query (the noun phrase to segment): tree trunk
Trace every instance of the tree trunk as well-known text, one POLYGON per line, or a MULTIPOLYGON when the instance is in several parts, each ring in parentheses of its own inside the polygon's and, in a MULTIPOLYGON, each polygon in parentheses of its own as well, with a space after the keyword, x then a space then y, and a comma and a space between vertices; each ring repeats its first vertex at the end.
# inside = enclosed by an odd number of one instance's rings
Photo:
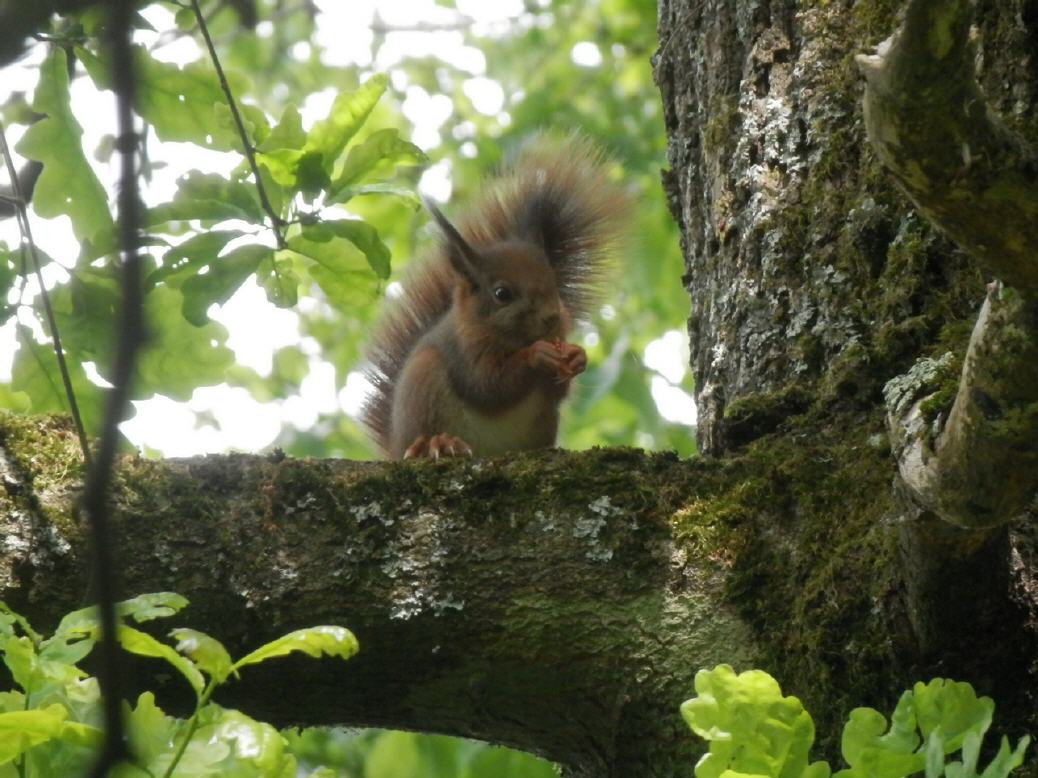
MULTIPOLYGON (((656 72, 666 108, 671 169, 664 179, 685 249, 703 456, 690 461, 629 450, 526 454, 504 460, 374 464, 234 455, 162 462, 124 459, 113 499, 124 593, 174 589, 193 601, 181 622, 214 633, 238 653, 288 629, 339 622, 357 632, 362 652, 345 665, 290 659, 250 669, 220 700, 277 723, 378 725, 480 737, 557 759, 575 776, 689 776, 702 748, 676 714, 697 669, 721 662, 768 670, 815 715, 821 757, 837 763, 840 727, 852 707, 868 704, 889 712, 903 687, 938 674, 968 681, 997 700, 996 723, 1015 735, 1038 728, 1036 529, 1029 502, 1036 382, 1018 379, 1034 344, 1029 293, 986 292, 980 264, 928 225, 944 211, 927 200, 918 214, 894 182, 920 203, 908 147, 870 146, 861 105, 864 87, 855 59, 897 28, 899 1, 661 0, 656 72), (986 481, 1006 475, 1011 491, 986 482, 981 508, 952 488, 955 469, 986 481), (1004 455, 993 473, 969 463, 973 445, 1004 455)), ((0 514, 5 540, 0 557, 0 597, 43 629, 87 600, 83 532, 72 511, 80 479, 75 438, 62 421, 0 417, 0 514)), ((1035 136, 1038 18, 1034 2, 992 3, 978 11, 982 93, 1011 129, 1035 136)), ((146 679, 172 709, 182 691, 173 680, 146 679)), ((900 107, 881 104, 876 126, 898 121, 900 107)), ((865 67, 888 67, 883 51, 865 67)))
POLYGON ((813 532, 816 554, 797 574, 835 565, 831 587, 780 613, 810 631, 764 661, 786 688, 803 696, 812 710, 824 708, 829 737, 852 701, 871 704, 914 676, 949 675, 971 681, 998 701, 1000 718, 1008 728, 1032 732, 1038 724, 1034 499, 1037 487, 1038 381, 1034 381, 1038 320, 1034 314, 1038 169, 1033 143, 1038 136, 1038 2, 981 0, 975 9, 961 0, 839 0, 815 3, 781 0, 660 0, 656 76, 664 101, 671 169, 663 177, 673 215, 680 224, 692 313, 689 320, 702 452, 723 457, 768 456, 781 463, 793 441, 797 458, 822 441, 838 441, 805 493, 778 505, 778 532, 785 541, 813 532), (888 609, 893 633, 869 632, 845 588, 876 583, 847 576, 846 523, 864 511, 876 520, 872 531, 884 538, 898 535, 898 554, 876 561, 875 574, 889 578, 889 590, 871 606, 888 609), (874 471, 865 451, 890 446, 886 482, 874 471), (847 493, 832 493, 841 472, 847 493))

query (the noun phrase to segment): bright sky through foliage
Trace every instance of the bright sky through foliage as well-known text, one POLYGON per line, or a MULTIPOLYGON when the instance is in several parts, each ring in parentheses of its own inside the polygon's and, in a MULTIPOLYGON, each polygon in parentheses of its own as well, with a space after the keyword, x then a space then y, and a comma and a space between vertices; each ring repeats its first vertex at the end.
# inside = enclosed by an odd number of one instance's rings
MULTIPOLYGON (((251 278, 228 302, 209 311, 212 318, 229 329, 228 343, 238 363, 269 376, 274 352, 293 344, 308 356, 310 373, 302 380, 298 395, 261 404, 243 388, 224 385, 197 389, 187 404, 160 397, 136 403, 137 415, 122 426, 125 433, 136 445, 168 455, 182 456, 230 449, 259 450, 273 442, 284 424, 307 430, 323 413, 357 413, 366 385, 359 373, 350 373, 342 390, 336 391, 334 367, 323 358, 316 340, 301 337, 295 312, 274 307, 251 278)), ((458 14, 429 0, 402 0, 382 4, 369 0, 323 0, 315 40, 325 65, 375 67, 403 85, 407 79, 392 69, 406 57, 429 56, 449 61, 468 76, 460 87, 476 110, 507 124, 504 92, 498 82, 486 76, 486 55, 469 45, 459 31, 448 29, 458 14), (434 26, 445 29, 391 32, 374 55, 372 24, 394 27, 434 26)), ((656 372, 651 394, 664 419, 694 425, 695 409, 690 396, 678 386, 687 371, 687 345, 685 335, 673 330, 650 344, 643 354, 646 368, 656 372)), ((167 202, 175 192, 177 179, 190 168, 226 175, 241 161, 239 155, 206 150, 192 144, 161 142, 151 136, 148 150, 157 167, 142 191, 147 203, 167 202)), ((407 83, 401 110, 414 127, 410 140, 427 151, 441 144, 441 129, 453 109, 450 97, 407 83)), ((88 78, 79 78, 72 84, 72 109, 84 130, 84 148, 91 152, 113 128, 115 110, 110 92, 97 92, 88 78)), ((45 268, 48 284, 64 279, 62 264, 70 265, 79 251, 67 218, 43 221, 32 218, 37 244, 57 261, 45 268)), ((522 0, 459 0, 456 8, 488 37, 503 34, 524 14, 522 0)), ((25 309, 0 329, 0 382, 10 380, 16 320, 42 333, 33 316, 25 309)), ((425 170, 419 188, 434 199, 445 203, 451 195, 451 161, 444 159, 425 170)), ((23 64, 4 69, 4 83, 9 91, 33 92, 42 45, 23 64)), ((198 59, 202 51, 192 36, 180 36, 152 51, 159 60, 181 64, 198 59)), ((306 126, 326 114, 336 94, 329 88, 311 95, 299 109, 306 126)), ((603 62, 598 43, 578 42, 569 57, 580 68, 595 68, 603 62)), ((144 11, 157 30, 173 29, 173 14, 158 4, 144 11)), ((15 219, 0 220, 0 239, 13 246, 19 242, 15 219)), ((95 161, 101 181, 114 192, 115 166, 95 161)), ((290 53, 299 60, 310 56, 310 43, 293 45, 290 53)), ((272 23, 261 22, 255 34, 271 36, 272 23)), ((9 128, 9 142, 16 144, 24 127, 9 128)), ((141 32, 139 40, 151 46, 159 35, 141 32)), ((29 281, 25 300, 36 291, 34 280, 29 281)), ((584 334, 585 341, 598 339, 593 331, 584 334)), ((319 304, 314 300, 300 300, 300 304, 319 304)))

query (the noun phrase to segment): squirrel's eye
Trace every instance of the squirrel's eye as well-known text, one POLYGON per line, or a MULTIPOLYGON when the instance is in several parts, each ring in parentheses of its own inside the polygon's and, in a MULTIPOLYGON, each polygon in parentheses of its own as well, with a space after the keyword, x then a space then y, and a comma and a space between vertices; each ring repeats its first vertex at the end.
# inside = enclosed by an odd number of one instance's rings
POLYGON ((513 301, 515 296, 513 291, 509 288, 505 286, 499 286, 493 289, 493 295, 496 301, 503 304, 509 303, 513 301))

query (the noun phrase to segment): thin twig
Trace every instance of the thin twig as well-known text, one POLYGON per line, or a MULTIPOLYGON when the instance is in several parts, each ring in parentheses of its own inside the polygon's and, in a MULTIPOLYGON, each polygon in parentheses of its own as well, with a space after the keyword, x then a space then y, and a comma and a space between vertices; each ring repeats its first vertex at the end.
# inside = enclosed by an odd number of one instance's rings
POLYGON ((10 176, 20 230, 22 235, 22 248, 27 244, 38 283, 45 313, 67 400, 82 450, 85 464, 90 467, 91 459, 89 445, 71 380, 55 317, 41 271, 41 264, 28 217, 25 201, 18 176, 6 137, 3 122, 0 120, 0 148, 10 176))
POLYGON ((247 134, 235 100, 231 91, 197 0, 191 0, 191 6, 202 34, 232 115, 254 178, 261 205, 271 221, 278 248, 283 249, 287 246, 281 230, 283 222, 273 209, 267 196, 255 158, 254 150, 247 134))
MULTIPOLYGON (((264 14, 264 21, 276 22, 296 13, 305 13, 309 16, 312 12, 311 4, 304 1, 299 4, 286 7, 279 7, 264 14)), ((193 32, 177 29, 160 33, 157 39, 148 48, 152 52, 171 44, 193 32)), ((231 41, 240 37, 241 27, 235 27, 230 31, 214 38, 214 42, 218 44, 231 41)), ((207 22, 210 22, 224 9, 225 5, 217 5, 208 15, 207 22)), ((169 1, 182 8, 190 8, 189 3, 169 1)), ((246 20, 242 20, 243 25, 246 20)))
POLYGON ((122 260, 121 265, 122 300, 117 332, 116 356, 112 372, 112 387, 107 396, 104 418, 95 466, 90 468, 81 505, 90 523, 94 549, 94 575, 101 625, 99 681, 104 703, 105 739, 101 756, 92 771, 93 778, 102 778, 127 757, 127 747, 123 734, 121 681, 119 672, 121 653, 118 641, 115 607, 117 580, 112 539, 108 527, 109 491, 119 432, 118 426, 129 403, 130 389, 137 353, 144 340, 142 273, 139 253, 140 207, 137 159, 138 141, 134 126, 135 76, 132 49, 132 18, 135 0, 119 0, 111 5, 112 84, 117 98, 117 142, 121 163, 118 203, 118 230, 122 260))

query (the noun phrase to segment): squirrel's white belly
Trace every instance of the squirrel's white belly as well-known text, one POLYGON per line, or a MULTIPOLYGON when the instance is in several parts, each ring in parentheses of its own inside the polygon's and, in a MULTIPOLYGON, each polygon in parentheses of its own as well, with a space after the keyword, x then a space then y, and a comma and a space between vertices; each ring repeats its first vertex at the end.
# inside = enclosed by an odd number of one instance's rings
POLYGON ((514 450, 534 448, 549 445, 554 438, 554 419, 545 419, 546 415, 554 417, 555 411, 553 405, 539 390, 534 390, 510 408, 495 415, 486 415, 466 406, 461 415, 461 428, 455 433, 469 444, 476 456, 493 456, 514 450), (545 442, 547 425, 551 425, 551 438, 545 442))

